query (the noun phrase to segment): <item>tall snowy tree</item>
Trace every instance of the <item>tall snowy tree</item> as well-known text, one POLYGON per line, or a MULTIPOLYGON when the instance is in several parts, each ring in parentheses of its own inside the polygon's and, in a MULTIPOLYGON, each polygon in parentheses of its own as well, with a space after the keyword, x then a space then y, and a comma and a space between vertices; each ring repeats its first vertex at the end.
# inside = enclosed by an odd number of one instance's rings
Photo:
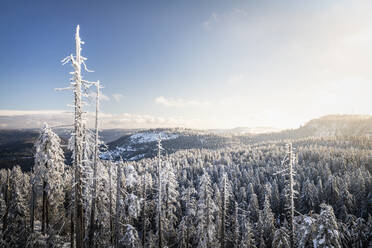
POLYGON ((256 248, 254 237, 254 233, 252 231, 252 227, 249 221, 249 217, 248 219, 246 216, 244 216, 243 221, 244 221, 241 240, 240 245, 241 248, 256 248))
POLYGON ((99 135, 98 131, 99 131, 98 121, 99 117, 98 118, 99 110, 100 90, 101 86, 99 80, 96 84, 96 90, 97 88, 96 97, 96 104, 95 125, 95 136, 94 145, 93 166, 93 181, 91 197, 90 216, 89 232, 88 237, 88 247, 90 247, 94 246, 93 239, 96 227, 95 224, 96 212, 96 208, 97 186, 97 165, 99 158, 99 146, 100 144, 99 139, 99 135))
POLYGON ((117 166, 117 175, 116 194, 116 205, 115 224, 115 235, 114 233, 115 241, 115 248, 117 248, 119 247, 120 235, 120 223, 122 206, 123 200, 121 196, 122 180, 122 170, 120 167, 122 163, 118 163, 117 166))
POLYGON ((235 248, 239 248, 240 246, 240 231, 239 214, 239 209, 238 204, 235 200, 234 211, 234 216, 233 231, 234 235, 233 236, 233 243, 235 248))
POLYGON ((227 218, 227 214, 229 199, 230 191, 231 191, 227 176, 225 172, 223 172, 222 177, 220 188, 222 189, 221 196, 220 217, 220 223, 221 227, 220 236, 220 243, 222 248, 224 248, 226 243, 226 234, 227 218))
POLYGON ((269 247, 271 246, 275 230, 274 221, 275 223, 274 216, 274 215, 271 209, 270 202, 268 195, 266 193, 265 197, 264 206, 262 213, 263 221, 263 229, 265 242, 268 248, 269 247))
POLYGON ((162 184, 164 194, 163 196, 164 212, 163 217, 164 215, 164 229, 167 234, 167 240, 175 239, 176 233, 176 229, 178 222, 178 217, 180 210, 179 196, 178 189, 178 182, 174 173, 174 169, 170 163, 167 160, 164 165, 162 176, 163 176, 162 180, 162 184))
POLYGON ((334 214, 333 209, 330 205, 322 204, 321 207, 321 212, 317 221, 316 226, 317 230, 316 232, 316 236, 314 242, 314 246, 319 247, 328 247, 341 248, 339 231, 338 228, 337 222, 334 214))
POLYGON ((162 203, 163 205, 162 198, 162 169, 161 165, 162 163, 161 156, 161 152, 163 149, 161 143, 161 138, 159 137, 157 146, 158 150, 158 165, 157 169, 158 183, 157 191, 158 196, 157 205, 157 227, 158 243, 158 247, 161 248, 163 247, 163 230, 162 226, 163 218, 162 203))
POLYGON ((211 182, 208 173, 204 170, 203 174, 200 179, 199 186, 199 192, 198 199, 199 197, 198 206, 198 215, 197 213, 198 218, 197 222, 198 222, 197 226, 198 238, 199 239, 198 243, 198 247, 204 247, 208 248, 211 247, 215 247, 218 243, 216 239, 216 227, 214 221, 214 214, 217 208, 215 204, 211 198, 212 193, 211 182))
POLYGON ((41 131, 40 135, 35 144, 35 162, 33 170, 34 171, 33 190, 35 190, 35 184, 40 184, 42 187, 42 232, 45 233, 49 227, 49 209, 55 209, 60 208, 63 202, 63 186, 65 165, 64 162, 64 153, 60 146, 60 138, 49 128, 47 124, 45 124, 41 131))
POLYGON ((81 41, 79 32, 80 30, 79 24, 76 29, 75 40, 76 51, 75 56, 71 55, 62 60, 63 65, 71 61, 74 71, 70 73, 74 76, 71 79, 71 86, 64 89, 72 89, 74 93, 74 131, 73 136, 74 140, 73 159, 73 163, 75 171, 75 202, 74 200, 75 208, 75 230, 76 248, 80 248, 84 247, 85 229, 84 229, 86 221, 85 222, 83 193, 83 170, 84 172, 83 163, 84 136, 83 117, 83 112, 82 108, 83 104, 82 97, 83 93, 81 88, 85 89, 91 86, 93 83, 82 79, 82 64, 87 72, 88 70, 85 63, 87 59, 81 55, 81 44, 85 43, 81 41))
POLYGON ((181 199, 185 210, 181 221, 178 228, 178 237, 179 247, 188 248, 188 247, 192 247, 192 243, 195 232, 194 224, 194 220, 196 215, 196 200, 194 196, 195 194, 196 196, 196 191, 194 187, 193 186, 189 186, 184 190, 182 192, 181 199))
POLYGON ((284 176, 288 177, 287 181, 286 179, 285 194, 286 216, 288 221, 289 227, 289 235, 290 239, 291 247, 294 247, 294 227, 295 229, 294 222, 294 214, 295 210, 294 203, 294 196, 296 192, 294 188, 295 183, 294 178, 295 173, 293 168, 296 161, 296 157, 293 150, 293 146, 291 142, 286 145, 287 149, 286 155, 282 162, 282 164, 287 164, 287 168, 279 172, 275 173, 276 174, 284 174, 284 176))
POLYGON ((274 238, 273 237, 272 247, 279 248, 286 248, 291 246, 290 239, 287 229, 285 227, 281 227, 275 231, 274 238))
POLYGON ((142 247, 141 244, 138 234, 137 230, 131 225, 127 224, 129 225, 126 225, 126 231, 123 237, 120 241, 120 242, 124 248, 140 248, 142 247))
POLYGON ((29 235, 29 230, 27 222, 29 215, 28 201, 26 192, 29 188, 29 181, 22 172, 19 166, 14 166, 9 177, 9 212, 6 218, 7 225, 4 231, 3 235, 5 247, 26 247, 27 239, 29 235))
POLYGON ((250 197, 249 206, 248 208, 249 214, 250 219, 252 223, 256 223, 258 220, 259 212, 259 208, 257 196, 254 192, 250 197))

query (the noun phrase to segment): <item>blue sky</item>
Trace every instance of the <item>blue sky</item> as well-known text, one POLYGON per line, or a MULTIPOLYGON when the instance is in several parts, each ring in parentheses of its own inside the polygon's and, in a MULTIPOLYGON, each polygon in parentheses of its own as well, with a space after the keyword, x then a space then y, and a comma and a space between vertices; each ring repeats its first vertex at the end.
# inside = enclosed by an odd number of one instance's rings
POLYGON ((68 86, 70 65, 61 65, 60 60, 74 51, 74 29, 78 23, 81 28, 81 37, 86 43, 83 47, 83 55, 88 58, 87 65, 95 73, 85 73, 84 77, 89 80, 100 80, 105 86, 104 92, 106 99, 102 105, 104 128, 119 127, 126 128, 139 127, 180 126, 200 128, 229 128, 239 126, 270 126, 280 128, 296 127, 310 119, 326 114, 343 113, 372 114, 368 93, 372 90, 371 73, 372 59, 370 45, 372 41, 372 21, 369 12, 372 6, 369 1, 206 1, 5 1, 0 2, 0 127, 18 126, 10 121, 14 116, 33 117, 29 125, 41 125, 34 119, 43 119, 52 112, 60 115, 72 101, 72 92, 56 92, 54 88, 68 86))

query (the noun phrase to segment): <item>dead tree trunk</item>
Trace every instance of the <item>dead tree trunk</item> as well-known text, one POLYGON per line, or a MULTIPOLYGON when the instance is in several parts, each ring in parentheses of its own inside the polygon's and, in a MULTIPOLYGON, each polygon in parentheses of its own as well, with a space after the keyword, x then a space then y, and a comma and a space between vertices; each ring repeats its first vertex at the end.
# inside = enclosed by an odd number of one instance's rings
POLYGON ((97 176, 98 144, 98 120, 99 104, 100 86, 99 82, 97 82, 97 87, 96 104, 96 108, 95 129, 95 140, 94 153, 93 174, 93 184, 92 193, 91 206, 90 223, 89 228, 90 226, 88 237, 88 247, 93 247, 94 245, 94 241, 93 241, 95 229, 95 213, 96 203, 97 181, 97 176))
POLYGON ((84 223, 83 205, 82 198, 82 138, 82 107, 81 80, 81 66, 82 62, 81 53, 81 42, 79 34, 79 26, 77 26, 76 33, 76 55, 75 59, 71 58, 75 69, 74 76, 74 83, 75 113, 75 120, 74 124, 75 136, 75 145, 74 149, 75 155, 74 163, 75 175, 75 230, 76 248, 84 248, 84 229, 83 231, 84 223))

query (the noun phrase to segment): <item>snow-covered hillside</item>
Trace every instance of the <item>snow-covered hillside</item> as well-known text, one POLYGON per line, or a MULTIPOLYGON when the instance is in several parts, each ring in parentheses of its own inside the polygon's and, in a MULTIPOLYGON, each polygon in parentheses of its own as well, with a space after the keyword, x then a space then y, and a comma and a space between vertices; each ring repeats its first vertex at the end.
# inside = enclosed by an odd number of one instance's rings
POLYGON ((161 140, 165 140, 174 139, 178 137, 178 135, 177 134, 169 133, 163 131, 161 132, 152 131, 148 132, 144 132, 136 133, 130 136, 130 139, 132 143, 137 143, 137 144, 153 142, 157 141, 160 137, 161 140))

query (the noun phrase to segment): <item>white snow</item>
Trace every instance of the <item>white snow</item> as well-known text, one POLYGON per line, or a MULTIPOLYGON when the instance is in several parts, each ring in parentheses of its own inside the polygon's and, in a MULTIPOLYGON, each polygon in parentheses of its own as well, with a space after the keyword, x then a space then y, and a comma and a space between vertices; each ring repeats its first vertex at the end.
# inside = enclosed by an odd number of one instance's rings
POLYGON ((133 161, 138 160, 144 158, 145 154, 140 154, 138 155, 137 155, 133 157, 132 157, 128 160, 133 161))
POLYGON ((312 224, 313 223, 313 219, 309 217, 305 217, 304 219, 304 223, 305 222, 308 224, 312 224))
MULTIPOLYGON (((177 134, 171 133, 163 131, 159 132, 160 131, 143 131, 145 132, 141 132, 133 134, 129 137, 130 141, 130 144, 122 147, 118 146, 114 149, 113 150, 109 150, 100 154, 101 159, 109 160, 113 158, 118 158, 124 153, 130 152, 134 152, 138 150, 135 147, 136 144, 142 144, 146 143, 155 142, 159 139, 159 137, 163 140, 169 140, 178 138, 180 136, 177 134)), ((134 161, 139 160, 145 157, 145 154, 139 154, 137 155, 129 158, 128 160, 130 161, 134 161)))
POLYGON ((168 133, 164 132, 142 132, 140 133, 132 134, 130 138, 132 143, 138 143, 136 144, 153 142, 158 140, 160 135, 162 140, 167 140, 179 138, 177 134, 168 133))

